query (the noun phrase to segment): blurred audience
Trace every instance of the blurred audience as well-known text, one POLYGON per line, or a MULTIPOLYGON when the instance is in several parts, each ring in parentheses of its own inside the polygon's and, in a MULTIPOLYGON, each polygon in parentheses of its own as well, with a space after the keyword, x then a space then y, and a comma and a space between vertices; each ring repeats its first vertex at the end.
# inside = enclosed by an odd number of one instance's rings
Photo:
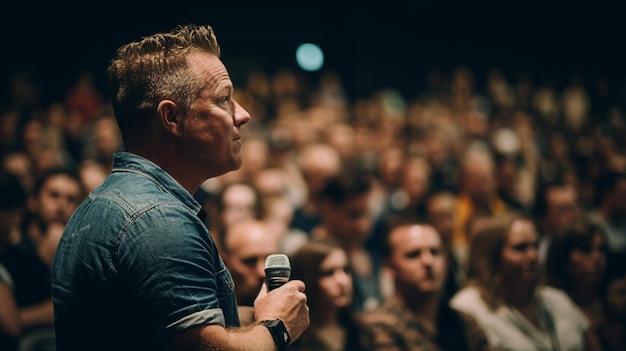
MULTIPOLYGON (((606 303, 605 314, 612 339, 626 346, 624 326, 626 242, 624 192, 626 165, 626 83, 606 73, 583 75, 578 72, 540 74, 496 67, 486 68, 484 78, 470 67, 460 65, 452 68, 427 68, 424 89, 405 97, 389 86, 362 96, 351 96, 339 72, 320 72, 318 81, 293 69, 278 69, 272 72, 254 68, 235 92, 254 118, 244 132, 243 168, 206 182, 195 196, 207 214, 206 224, 218 241, 231 224, 250 219, 265 222, 279 242, 279 251, 292 254, 302 245, 318 236, 335 238, 346 252, 354 283, 353 304, 361 308, 382 303, 393 290, 387 274, 375 284, 375 272, 381 272, 380 250, 390 213, 411 213, 414 220, 434 225, 445 245, 451 245, 450 272, 445 290, 448 295, 463 286, 469 249, 495 216, 517 210, 530 216, 539 238, 539 272, 547 264, 550 243, 566 240, 559 235, 581 218, 588 218, 606 233, 606 267, 598 298, 606 303), (366 204, 356 200, 342 203, 332 189, 320 194, 347 167, 371 177, 366 204)), ((80 172, 79 200, 109 175, 112 152, 124 147, 105 95, 95 86, 95 72, 79 71, 65 91, 60 91, 56 100, 48 98, 36 70, 18 69, 8 81, 9 103, 0 107, 0 156, 3 169, 17 176, 29 199, 22 225, 13 228, 1 258, 28 247, 28 258, 21 257, 18 265, 4 264, 11 275, 0 284, 11 288, 20 313, 26 310, 25 303, 48 288, 47 263, 53 258, 55 242, 72 207, 59 204, 69 200, 58 188, 59 202, 41 199, 39 180, 51 170, 68 167, 80 172), (46 206, 48 202, 59 208, 48 224, 46 206), (24 289, 24 274, 15 269, 28 272, 30 288, 24 289)), ((578 277, 584 265, 601 266, 602 253, 575 249, 571 255, 581 259, 564 262, 565 276, 578 277)), ((532 314, 527 330, 536 331, 545 347, 545 328, 532 326, 532 314)), ((28 312, 20 330, 29 330, 36 318, 28 312)), ((550 289, 527 283, 531 290, 561 296, 550 289)), ((491 265, 483 269, 498 276, 491 265)), ((579 313, 570 320, 578 323, 579 313)))
POLYGON ((16 301, 19 311, 21 327, 20 346, 30 350, 47 350, 54 349, 54 319, 51 295, 51 266, 55 251, 66 223, 76 208, 84 198, 85 192, 79 177, 74 169, 58 168, 50 168, 36 180, 33 190, 28 199, 27 208, 19 230, 19 235, 14 236, 15 242, 5 247, 0 258, 0 262, 6 267, 13 281, 16 301))
POLYGON ((470 244, 467 231, 467 225, 472 217, 487 215, 500 215, 512 210, 510 206, 506 203, 498 193, 498 189, 494 157, 491 148, 487 143, 477 141, 469 145, 467 150, 463 153, 461 161, 461 171, 459 181, 459 190, 456 198, 455 213, 455 232, 453 242, 453 249, 459 256, 463 263, 466 259, 468 248, 470 244))
POLYGON ((310 236, 314 228, 320 224, 321 219, 318 207, 316 202, 319 193, 329 180, 340 173, 342 166, 342 161, 341 156, 338 151, 328 144, 321 142, 315 142, 304 145, 302 150, 296 153, 297 163, 305 183, 306 188, 304 201, 296 206, 291 226, 305 232, 310 236))
POLYGON ((550 244, 554 237, 564 230, 568 226, 579 218, 583 213, 580 203, 578 190, 575 185, 561 178, 556 179, 542 183, 537 191, 537 198, 533 209, 534 217, 540 237, 539 250, 539 259, 541 266, 545 265, 550 244))
POLYGON ((385 301, 380 308, 363 312, 360 316, 360 320, 363 325, 366 343, 370 350, 488 350, 488 344, 484 333, 473 318, 453 310, 448 305, 449 298, 444 291, 449 269, 449 249, 433 226, 414 220, 407 220, 394 224, 390 224, 390 230, 383 244, 383 255, 385 259, 385 266, 393 277, 395 294, 385 301))
POLYGON ((623 347, 622 340, 615 340, 609 331, 613 329, 607 316, 610 312, 605 293, 607 285, 612 277, 607 275, 607 240, 606 235, 601 228, 584 220, 580 220, 573 223, 552 240, 548 253, 546 265, 547 278, 550 285, 566 292, 588 319, 591 327, 596 333, 605 350, 615 350, 619 347, 623 347))
POLYGON ((590 211, 590 218, 604 229, 607 236, 607 245, 608 253, 615 262, 626 262, 626 200, 626 171, 608 171, 597 181, 598 195, 598 206, 590 211))
POLYGON ((215 197, 208 194, 204 203, 204 207, 208 214, 207 221, 208 227, 215 240, 218 245, 223 242, 222 238, 230 226, 236 223, 252 219, 260 220, 263 216, 263 204, 260 193, 250 182, 243 180, 237 180, 224 184, 220 187, 215 197))
POLYGON ((588 319, 564 291, 540 283, 541 276, 538 253, 539 236, 533 222, 525 217, 510 213, 486 219, 473 239, 470 251, 468 271, 468 284, 457 293, 450 302, 452 307, 474 317, 484 330, 491 346, 496 349, 517 350, 598 350, 602 349, 596 334, 588 319))
MULTIPOLYGON (((434 189, 429 192, 425 199, 425 218, 427 222, 431 224, 440 235, 443 245, 447 248, 446 252, 448 255, 448 273, 444 290, 444 298, 451 298, 463 285, 465 281, 466 265, 462 262, 459 254, 453 251, 454 226, 456 213, 455 210, 455 204, 456 196, 451 190, 445 189, 434 189)), ((471 242, 471 235, 469 235, 469 239, 471 242)))
POLYGON ((367 310, 380 304, 383 297, 384 285, 383 272, 381 268, 380 253, 374 248, 365 245, 372 232, 373 217, 369 207, 369 199, 372 189, 372 179, 370 175, 359 169, 343 169, 339 175, 329 180, 317 195, 317 201, 321 222, 312 232, 312 238, 336 240, 347 253, 355 285, 355 294, 353 302, 353 307, 355 311, 367 310))
POLYGON ((11 274, 2 262, 6 250, 11 246, 15 244, 12 239, 13 233, 18 230, 21 218, 26 208, 27 195, 18 178, 13 174, 3 169, 0 172, 0 193, 4 194, 0 198, 0 349, 8 351, 17 351, 19 338, 22 331, 22 322, 20 316, 15 294, 15 287, 11 274))

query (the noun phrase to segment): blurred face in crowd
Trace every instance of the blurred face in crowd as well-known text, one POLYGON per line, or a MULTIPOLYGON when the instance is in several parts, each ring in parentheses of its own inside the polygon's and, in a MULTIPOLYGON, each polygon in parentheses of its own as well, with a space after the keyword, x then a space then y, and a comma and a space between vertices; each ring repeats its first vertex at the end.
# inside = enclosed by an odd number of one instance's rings
POLYGON ((391 249, 391 254, 388 260, 388 266, 398 286, 407 288, 411 291, 416 291, 420 293, 436 293, 442 291, 447 275, 447 266, 446 257, 440 236, 431 225, 411 225, 395 228, 389 235, 389 245, 391 249))
POLYGON ((568 268, 569 274, 585 285, 595 285, 602 279, 606 266, 606 252, 607 248, 603 238, 600 233, 596 233, 593 237, 589 246, 587 247, 573 248, 569 255, 569 264, 568 268))
POLYGON ((404 151, 401 147, 395 146, 391 146, 382 150, 379 157, 378 171, 380 175, 380 179, 383 184, 391 188, 397 186, 400 173, 405 157, 404 156, 404 151))
POLYGON ((225 228, 237 222, 255 218, 255 207, 258 200, 256 194, 252 188, 245 184, 234 184, 226 188, 222 198, 223 204, 223 210, 221 216, 221 221, 225 228))
POLYGON ((427 210, 426 208, 428 219, 440 234, 445 241, 451 243, 454 232, 455 202, 455 198, 452 193, 444 192, 431 197, 426 204, 427 210))
POLYGON ((262 222, 252 220, 233 224, 227 231, 222 254, 224 262, 232 275, 235 285, 235 290, 239 304, 248 306, 252 305, 263 283, 265 276, 265 260, 268 255, 277 253, 279 249, 276 238, 262 222))
POLYGON ((300 154, 299 158, 300 166, 311 196, 316 193, 325 186, 329 179, 333 178, 339 173, 341 166, 341 159, 340 155, 332 146, 325 144, 317 144, 309 146, 300 154))
POLYGON ((402 188, 414 202, 417 201, 423 197, 427 191, 430 181, 430 171, 431 173, 430 165, 426 158, 411 158, 405 161, 402 172, 402 179, 401 184, 402 188))
POLYGON ((329 201, 324 201, 320 211, 323 211, 324 221, 331 234, 340 241, 344 243, 348 243, 363 242, 369 235, 373 221, 370 214, 369 207, 369 198, 367 194, 354 196, 339 204, 333 204, 329 201))
POLYGON ((561 230, 570 224, 579 217, 581 211, 578 202, 578 198, 576 190, 573 186, 569 185, 554 187, 548 190, 546 194, 547 211, 545 221, 546 229, 552 232, 556 232, 561 230))
POLYGON ((502 249, 502 257, 500 271, 505 282, 517 281, 523 283, 533 283, 538 277, 538 271, 539 267, 538 260, 538 235, 532 221, 521 219, 513 222, 509 231, 506 242, 502 249))
POLYGON ((492 160, 485 155, 472 155, 466 162, 464 166, 464 171, 462 180, 463 184, 463 188, 475 202, 483 204, 488 202, 490 198, 494 193, 496 188, 495 169, 492 160))
POLYGON ((352 303, 353 293, 352 276, 349 269, 348 259, 346 254, 342 249, 336 248, 330 252, 326 258, 320 263, 320 277, 318 282, 321 294, 321 299, 324 300, 321 306, 332 306, 339 309, 347 307, 352 303))
POLYGON ((609 200, 612 213, 610 215, 612 216, 611 220, 622 220, 626 215, 626 201, 622 200, 626 198, 626 179, 620 179, 617 183, 609 195, 609 200))
POLYGON ((23 211, 18 208, 13 209, 5 208, 0 208, 0 249, 9 242, 12 230, 18 227, 22 217, 23 211))
POLYGON ((66 224, 70 217, 83 199, 83 193, 80 184, 73 178, 67 175, 61 174, 49 177, 45 182, 38 193, 34 202, 31 206, 45 224, 54 223, 66 224))

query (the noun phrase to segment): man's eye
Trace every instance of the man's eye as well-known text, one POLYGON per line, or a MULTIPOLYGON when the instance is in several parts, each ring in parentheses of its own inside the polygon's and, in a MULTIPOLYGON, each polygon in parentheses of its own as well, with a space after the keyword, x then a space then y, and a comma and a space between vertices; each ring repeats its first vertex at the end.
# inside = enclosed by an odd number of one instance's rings
POLYGON ((256 265, 257 259, 253 257, 254 258, 247 258, 243 260, 242 259, 242 263, 246 266, 253 267, 256 265))

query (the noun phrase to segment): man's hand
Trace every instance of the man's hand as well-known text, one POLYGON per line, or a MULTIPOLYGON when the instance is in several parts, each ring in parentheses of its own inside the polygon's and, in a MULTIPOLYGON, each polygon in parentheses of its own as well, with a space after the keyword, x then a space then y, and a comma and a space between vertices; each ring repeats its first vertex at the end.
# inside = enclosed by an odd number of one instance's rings
POLYGON ((266 283, 264 283, 254 303, 256 321, 280 319, 284 324, 291 338, 292 342, 298 338, 308 327, 310 322, 309 311, 306 294, 304 294, 305 286, 304 282, 297 280, 292 280, 268 293, 266 283))

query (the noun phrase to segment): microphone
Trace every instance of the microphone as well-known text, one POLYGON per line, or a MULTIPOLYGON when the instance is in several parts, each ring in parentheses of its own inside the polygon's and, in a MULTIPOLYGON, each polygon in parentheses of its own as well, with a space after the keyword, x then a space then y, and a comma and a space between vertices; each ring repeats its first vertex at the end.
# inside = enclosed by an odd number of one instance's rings
POLYGON ((289 281, 291 273, 291 268, 288 256, 283 254, 272 254, 267 256, 265 262, 265 270, 268 292, 282 285, 289 281))

